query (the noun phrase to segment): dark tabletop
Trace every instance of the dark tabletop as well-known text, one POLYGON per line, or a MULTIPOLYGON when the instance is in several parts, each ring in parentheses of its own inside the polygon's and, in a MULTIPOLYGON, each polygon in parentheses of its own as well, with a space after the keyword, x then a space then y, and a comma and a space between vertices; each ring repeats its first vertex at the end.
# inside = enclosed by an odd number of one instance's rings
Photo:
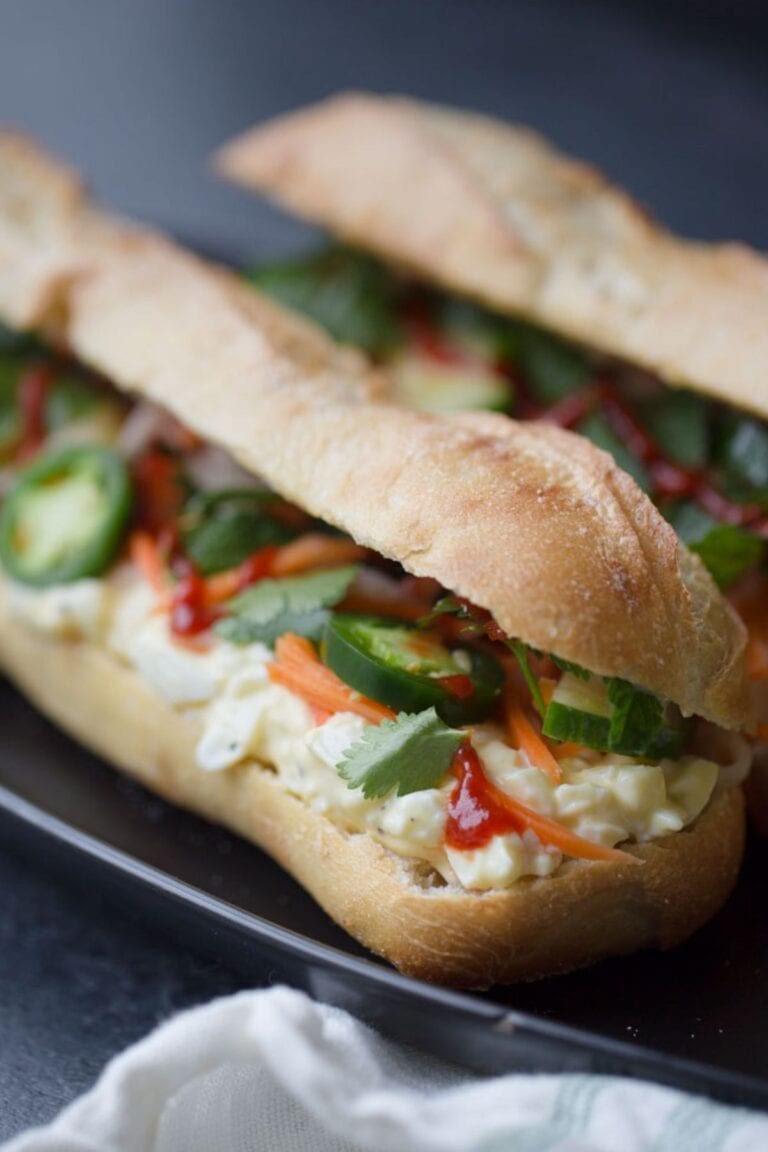
MULTIPOLYGON (((283 250, 302 241, 302 229, 209 177, 205 158, 216 144, 252 121, 347 86, 404 92, 500 113, 539 127, 566 149, 600 163, 667 223, 693 236, 743 238, 768 249, 768 14, 752 3, 626 3, 568 0, 273 0, 136 0, 118 5, 82 0, 5 0, 0 13, 0 120, 28 130, 87 172, 100 195, 121 210, 166 224, 207 245, 250 253, 283 250)), ((238 988, 243 980, 213 960, 196 956, 96 894, 65 886, 34 862, 0 850, 0 1138, 47 1118, 92 1082, 105 1060, 172 1011, 238 988)))

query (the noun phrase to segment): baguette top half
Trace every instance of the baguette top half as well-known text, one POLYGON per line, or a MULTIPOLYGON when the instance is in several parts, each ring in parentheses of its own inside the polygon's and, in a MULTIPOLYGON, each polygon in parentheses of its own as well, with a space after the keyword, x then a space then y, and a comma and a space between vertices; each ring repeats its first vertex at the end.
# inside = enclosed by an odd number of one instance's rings
POLYGON ((595 349, 651 370, 672 385, 687 385, 768 418, 768 260, 739 244, 708 245, 682 241, 660 228, 628 196, 592 168, 564 156, 533 132, 479 115, 444 109, 404 98, 349 93, 255 127, 219 151, 216 166, 228 178, 269 195, 306 218, 426 278, 504 312, 520 315, 595 349))
POLYGON ((118 386, 164 405, 192 429, 224 447, 277 491, 418 575, 430 576, 490 611, 510 635, 602 674, 623 677, 725 727, 742 727, 749 716, 744 666, 745 631, 697 557, 690 554, 639 488, 606 455, 573 433, 487 414, 436 417, 403 409, 379 399, 380 380, 356 354, 339 348, 314 327, 257 295, 230 272, 206 263, 152 232, 114 220, 91 206, 74 175, 18 137, 0 135, 0 316, 17 327, 46 329, 118 386))

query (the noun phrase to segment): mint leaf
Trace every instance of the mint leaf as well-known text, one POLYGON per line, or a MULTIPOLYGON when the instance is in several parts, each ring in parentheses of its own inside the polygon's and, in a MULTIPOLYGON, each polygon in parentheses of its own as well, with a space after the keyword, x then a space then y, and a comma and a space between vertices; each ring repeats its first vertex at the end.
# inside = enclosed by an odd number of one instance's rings
POLYGON ((196 493, 185 503, 180 522, 184 551, 204 576, 235 567, 261 548, 271 544, 281 544, 290 539, 293 533, 270 514, 279 499, 269 490, 245 488, 196 493))
POLYGON ((607 678, 606 682, 609 700, 612 706, 610 719, 609 742, 611 749, 630 755, 644 755, 663 726, 663 705, 659 698, 638 688, 619 678, 607 678))
POLYGON ((768 430, 760 421, 730 412, 719 428, 718 460, 733 488, 734 498, 747 502, 752 500, 765 501, 768 497, 768 430))
POLYGON ((711 403, 689 392, 669 390, 638 404, 638 411, 643 423, 664 455, 674 463, 684 468, 701 469, 708 464, 710 452, 710 417, 713 407, 711 403))
POLYGON ((337 767, 338 772, 350 787, 361 787, 367 799, 385 796, 394 791, 400 796, 435 787, 440 783, 449 770, 454 757, 466 734, 450 728, 439 719, 434 707, 416 714, 401 713, 395 720, 385 720, 380 725, 367 727, 361 739, 349 747, 337 767))
POLYGON ((590 680, 592 674, 587 670, 575 663, 550 654, 549 659, 562 671, 569 672, 581 680, 586 682, 590 680))
POLYGON ((588 384, 593 370, 588 360, 580 351, 546 332, 520 324, 518 338, 520 342, 520 357, 527 381, 536 399, 546 405, 555 403, 588 384))
POLYGON ((344 597, 358 570, 358 565, 349 565, 302 576, 263 580, 230 601, 228 607, 231 613, 215 625, 215 631, 226 640, 241 645, 256 642, 273 644, 281 634, 292 632, 311 639, 319 639, 329 615, 327 609, 339 603, 344 597))
POLYGON ((720 523, 693 502, 681 502, 665 510, 665 516, 690 550, 698 554, 721 589, 726 589, 745 573, 759 564, 765 554, 765 542, 740 526, 720 523))
POLYGON ((400 334, 397 312, 397 281, 385 267, 373 258, 340 245, 335 245, 313 253, 302 259, 254 268, 245 274, 253 286, 280 302, 307 315, 321 325, 338 341, 355 345, 375 355, 383 354, 399 342, 400 334))
POLYGON ((537 680, 529 664, 527 646, 520 640, 507 640, 506 644, 516 657, 525 681, 533 699, 534 704, 539 715, 543 717, 546 709, 543 697, 537 680))
POLYGON ((688 545, 691 551, 697 553, 721 589, 726 589, 736 582, 744 573, 756 567, 763 557, 765 548, 764 541, 736 525, 720 524, 710 530, 704 538, 688 545))
POLYGON ((612 428, 604 416, 598 412, 594 412, 582 420, 574 429, 590 440, 598 447, 612 455, 619 468, 628 473, 645 492, 649 492, 651 487, 650 477, 645 466, 629 449, 612 428))
POLYGON ((505 359, 511 361, 517 359, 520 350, 519 325, 512 321, 467 300, 451 296, 437 295, 434 299, 434 319, 441 331, 458 344, 491 360, 505 359))

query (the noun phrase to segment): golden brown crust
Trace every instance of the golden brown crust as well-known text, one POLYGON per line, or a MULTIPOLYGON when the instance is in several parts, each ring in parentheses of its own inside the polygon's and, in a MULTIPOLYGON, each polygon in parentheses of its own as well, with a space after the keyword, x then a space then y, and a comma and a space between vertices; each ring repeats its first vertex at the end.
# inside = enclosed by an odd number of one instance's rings
POLYGON ((733 788, 714 799, 699 820, 687 830, 630 850, 644 865, 568 861, 553 878, 522 880, 509 889, 472 894, 444 886, 425 887, 417 869, 363 834, 349 835, 281 789, 270 771, 254 763, 214 774, 199 770, 193 757, 199 722, 170 709, 131 671, 100 648, 43 637, 0 614, 0 660, 5 671, 39 707, 76 738, 166 798, 230 828, 265 849, 303 885, 339 924, 406 973, 420 978, 467 987, 534 978, 583 966, 597 959, 649 947, 667 948, 686 938, 718 910, 734 885, 743 849, 743 803, 740 791, 733 788))
POLYGON ((561 155, 535 133, 487 117, 440 108, 406 99, 352 93, 332 98, 249 131, 218 152, 217 166, 229 178, 267 193, 304 216, 420 274, 503 311, 520 314, 595 348, 645 367, 672 384, 685 384, 768 417, 768 260, 739 244, 709 245, 681 241, 656 225, 629 197, 592 168, 561 155))
POLYGON ((431 576, 489 610, 511 635, 604 674, 628 679, 726 727, 740 727, 748 716, 743 628, 696 557, 689 554, 648 499, 608 456, 571 433, 490 415, 427 416, 376 401, 380 383, 358 355, 336 346, 316 328, 255 294, 234 276, 205 263, 152 233, 111 220, 72 195, 63 209, 59 182, 41 177, 39 155, 27 144, 28 157, 0 136, 0 214, 6 242, 0 253, 0 315, 19 325, 48 325, 83 359, 125 389, 138 391, 172 410, 189 426, 224 446, 281 493, 419 575, 431 576), (9 211, 8 185, 23 186, 26 170, 26 216, 9 211), (45 238, 27 219, 44 219, 51 200, 45 238))

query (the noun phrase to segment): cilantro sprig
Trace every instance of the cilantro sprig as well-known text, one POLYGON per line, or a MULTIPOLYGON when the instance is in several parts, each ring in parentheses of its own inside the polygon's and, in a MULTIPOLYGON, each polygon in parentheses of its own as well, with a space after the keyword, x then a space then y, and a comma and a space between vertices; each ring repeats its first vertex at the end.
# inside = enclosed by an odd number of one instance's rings
POLYGON ((283 634, 289 632, 318 641, 330 615, 328 610, 343 599, 358 570, 355 564, 306 575, 276 579, 266 579, 232 599, 228 605, 229 614, 215 625, 215 631, 229 642, 240 645, 258 642, 271 645, 283 634))
POLYGON ((366 728, 363 736, 346 750, 336 769, 350 787, 361 787, 366 799, 378 798, 394 792, 399 796, 435 787, 440 783, 448 771, 461 742, 466 738, 466 733, 448 727, 437 715, 434 707, 414 714, 400 713, 396 719, 383 721, 379 726, 366 728))

